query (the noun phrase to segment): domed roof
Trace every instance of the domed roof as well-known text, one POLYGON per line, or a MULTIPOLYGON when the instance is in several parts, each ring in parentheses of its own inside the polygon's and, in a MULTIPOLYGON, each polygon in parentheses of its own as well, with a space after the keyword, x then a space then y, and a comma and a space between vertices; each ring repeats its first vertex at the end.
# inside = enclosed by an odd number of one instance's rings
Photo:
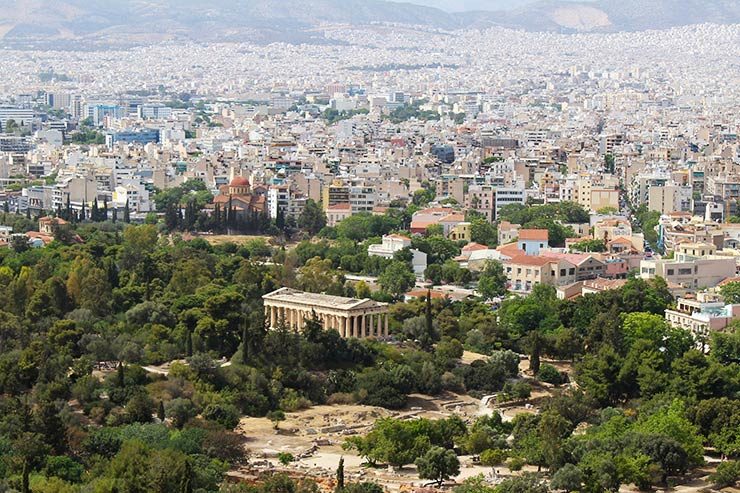
POLYGON ((233 187, 247 187, 249 186, 249 182, 246 177, 240 176, 235 176, 228 186, 233 187))

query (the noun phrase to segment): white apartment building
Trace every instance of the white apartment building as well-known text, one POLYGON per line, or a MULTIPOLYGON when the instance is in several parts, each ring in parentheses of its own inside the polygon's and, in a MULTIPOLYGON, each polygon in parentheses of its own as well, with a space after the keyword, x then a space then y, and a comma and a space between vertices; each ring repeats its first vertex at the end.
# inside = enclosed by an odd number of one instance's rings
MULTIPOLYGON (((411 246, 411 239, 405 236, 396 234, 382 236, 382 244, 373 244, 368 247, 368 256, 378 256, 389 259, 392 259, 395 253, 403 249, 411 246)), ((415 249, 411 249, 412 256, 412 264, 415 275, 419 279, 423 278, 427 265, 427 254, 415 249)))

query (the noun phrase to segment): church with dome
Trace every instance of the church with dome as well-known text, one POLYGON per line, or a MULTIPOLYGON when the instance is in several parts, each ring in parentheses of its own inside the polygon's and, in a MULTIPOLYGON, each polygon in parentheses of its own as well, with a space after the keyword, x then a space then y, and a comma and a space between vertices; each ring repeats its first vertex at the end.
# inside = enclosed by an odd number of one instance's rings
POLYGON ((226 211, 230 206, 235 213, 237 218, 241 220, 246 220, 255 214, 263 214, 266 210, 266 189, 263 187, 252 188, 248 179, 242 176, 235 176, 228 185, 224 185, 219 188, 220 193, 214 197, 211 208, 215 209, 217 206, 222 211, 226 211))

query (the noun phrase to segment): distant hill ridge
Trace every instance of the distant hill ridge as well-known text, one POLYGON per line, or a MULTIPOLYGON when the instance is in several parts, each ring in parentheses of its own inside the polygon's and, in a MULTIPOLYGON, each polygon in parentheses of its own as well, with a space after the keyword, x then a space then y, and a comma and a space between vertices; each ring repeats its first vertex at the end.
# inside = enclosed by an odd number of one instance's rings
POLYGON ((373 22, 394 22, 450 29, 473 27, 502 26, 535 31, 603 31, 635 31, 709 22, 725 24, 740 23, 740 0, 600 0, 593 2, 570 2, 546 0, 507 11, 481 11, 450 13, 431 7, 379 0, 210 0, 206 2, 199 0, 0 0, 0 38, 7 42, 26 40, 91 41, 124 39, 147 42, 169 39, 190 39, 202 41, 235 40, 279 40, 288 35, 300 38, 308 36, 303 30, 325 23, 367 24, 373 22))

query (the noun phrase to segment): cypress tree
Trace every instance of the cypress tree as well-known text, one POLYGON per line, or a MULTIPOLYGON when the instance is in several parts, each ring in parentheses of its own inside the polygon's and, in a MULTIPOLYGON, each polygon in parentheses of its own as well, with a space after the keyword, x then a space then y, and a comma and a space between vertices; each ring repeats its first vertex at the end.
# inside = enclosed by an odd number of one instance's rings
POLYGON ((130 223, 130 207, 129 200, 127 199, 124 210, 124 215, 123 219, 124 223, 130 223))
POLYGON ((29 480, 30 473, 29 462, 28 458, 24 458, 22 468, 22 480, 21 493, 30 493, 29 480))
POLYGON ((115 223, 117 222, 117 208, 114 207, 112 210, 112 222, 115 223))
POLYGON ((241 350, 242 354, 241 355, 242 364, 247 364, 248 358, 249 349, 248 344, 248 323, 246 313, 243 318, 244 318, 244 323, 242 331, 241 350))
POLYGON ((344 460, 341 456, 336 472, 336 480, 337 482, 335 491, 340 492, 344 489, 345 484, 344 482, 345 478, 344 477, 344 460))
POLYGON ((432 290, 428 289, 426 300, 426 304, 425 309, 426 313, 426 327, 428 342, 431 345, 434 339, 432 310, 431 303, 431 291, 432 290))
POLYGON ((165 409, 164 404, 162 400, 160 400, 159 403, 157 414, 158 419, 162 422, 164 422, 166 416, 165 413, 165 409))
POLYGON ((108 219, 108 206, 107 199, 104 199, 103 209, 102 214, 102 219, 103 221, 107 221, 108 219))
POLYGON ((123 362, 119 362, 119 365, 117 371, 117 384, 119 388, 124 388, 125 386, 125 371, 124 367, 123 362))
POLYGON ((193 354, 193 350, 192 331, 188 330, 186 338, 186 352, 187 356, 192 356, 193 354))
POLYGON ((192 481, 193 471, 191 463, 189 459, 186 459, 185 464, 185 470, 181 482, 180 489, 179 493, 193 493, 192 481))

